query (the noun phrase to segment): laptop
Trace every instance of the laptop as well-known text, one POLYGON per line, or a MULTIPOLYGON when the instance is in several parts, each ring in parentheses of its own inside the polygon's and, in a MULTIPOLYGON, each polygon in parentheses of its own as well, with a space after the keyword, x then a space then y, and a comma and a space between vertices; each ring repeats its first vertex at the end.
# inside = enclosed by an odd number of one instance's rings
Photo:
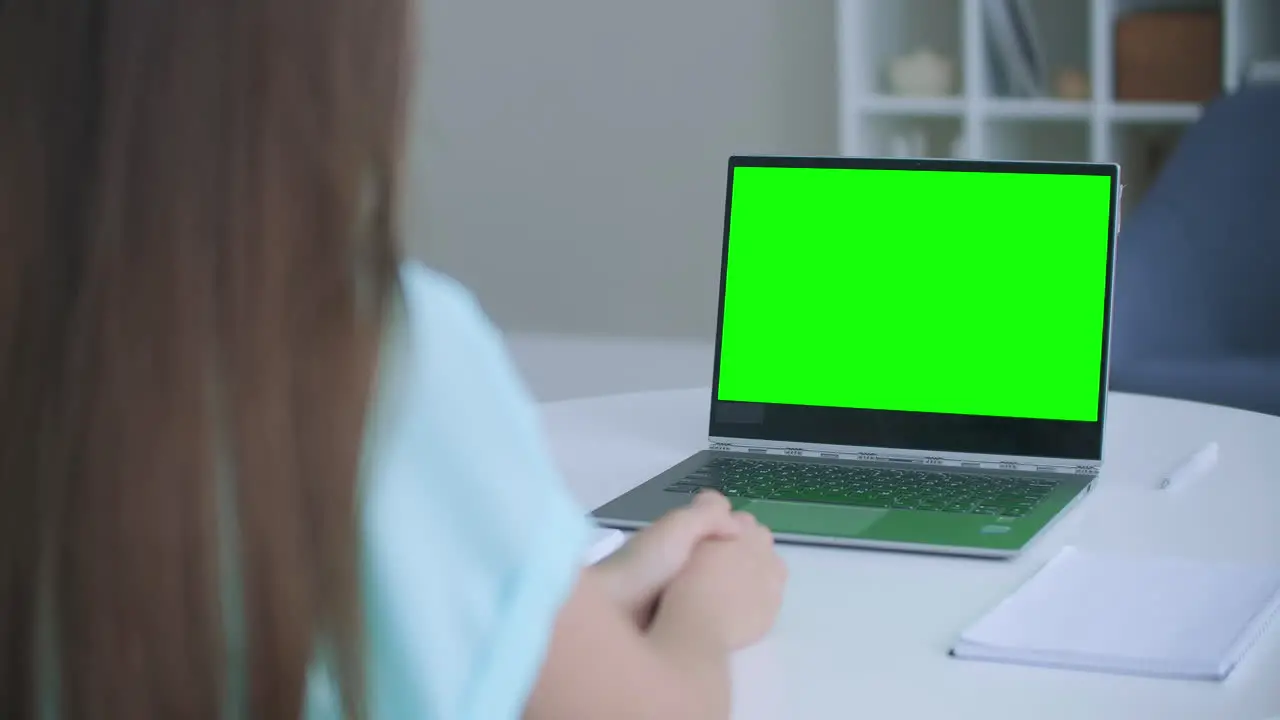
POLYGON ((714 488, 772 529, 778 541, 1013 558, 1088 493, 1103 465, 1114 247, 1118 221, 1119 167, 1115 164, 815 157, 736 157, 729 160, 716 344, 706 448, 592 512, 599 525, 635 529, 690 501, 703 488, 714 488))

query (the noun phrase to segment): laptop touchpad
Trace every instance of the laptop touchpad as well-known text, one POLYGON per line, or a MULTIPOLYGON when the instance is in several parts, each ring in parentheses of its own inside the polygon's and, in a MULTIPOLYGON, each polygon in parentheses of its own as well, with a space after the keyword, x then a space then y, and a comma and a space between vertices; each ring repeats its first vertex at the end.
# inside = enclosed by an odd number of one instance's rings
POLYGON ((753 500, 746 503, 740 508, 749 512, 774 532, 852 538, 860 536, 890 511, 883 509, 785 501, 753 500))

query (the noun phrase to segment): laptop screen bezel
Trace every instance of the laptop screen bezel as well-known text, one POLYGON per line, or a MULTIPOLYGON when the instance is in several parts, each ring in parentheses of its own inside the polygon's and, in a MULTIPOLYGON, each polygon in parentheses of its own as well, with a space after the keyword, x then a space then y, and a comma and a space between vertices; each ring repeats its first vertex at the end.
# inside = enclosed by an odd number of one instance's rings
POLYGON ((1113 288, 1119 193, 1119 167, 1113 164, 1089 163, 836 157, 752 156, 731 156, 728 166, 709 428, 710 437, 813 445, 892 449, 933 453, 1065 459, 1085 462, 1101 461, 1108 381, 1113 288), (760 167, 869 170, 905 170, 1090 175, 1110 178, 1110 200, 1102 346, 1099 368, 1098 412, 1096 421, 1070 421, 762 403, 718 401, 733 195, 734 171, 740 167, 760 167))

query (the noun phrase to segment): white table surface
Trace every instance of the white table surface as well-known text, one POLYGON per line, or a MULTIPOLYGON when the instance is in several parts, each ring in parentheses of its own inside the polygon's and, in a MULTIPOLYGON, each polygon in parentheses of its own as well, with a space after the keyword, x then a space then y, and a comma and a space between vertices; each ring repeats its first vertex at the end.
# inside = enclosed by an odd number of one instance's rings
MULTIPOLYGON (((1135 719, 1259 720, 1280 714, 1280 624, 1273 625, 1232 676, 1223 683, 1171 681, 954 660, 945 653, 958 632, 1016 587, 1065 544, 1118 551, 1156 552, 1208 558, 1280 561, 1280 418, 1182 401, 1114 394, 1110 406, 1107 457, 1096 491, 1017 560, 1003 561, 784 545, 791 578, 779 622, 768 640, 735 658, 735 717, 764 720, 828 718, 1135 719), (1211 439, 1221 442, 1221 462, 1212 475, 1174 494, 1152 490, 1159 475, 1211 439)), ((554 402, 544 405, 549 440, 571 487, 585 505, 593 508, 706 446, 708 389, 656 391, 554 402)))

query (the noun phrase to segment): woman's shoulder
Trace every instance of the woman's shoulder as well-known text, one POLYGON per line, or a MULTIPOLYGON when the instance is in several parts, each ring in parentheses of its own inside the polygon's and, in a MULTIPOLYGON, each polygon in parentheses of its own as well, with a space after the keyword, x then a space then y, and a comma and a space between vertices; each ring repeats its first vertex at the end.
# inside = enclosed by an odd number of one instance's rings
MULTIPOLYGON (((408 325, 408 330, 413 334, 447 335, 456 340, 470 336, 477 341, 485 340, 487 345, 493 345, 494 328, 474 294, 460 282, 449 275, 416 261, 401 262, 399 270, 398 322, 408 325)), ((473 351, 479 349, 473 345, 462 347, 473 351)), ((494 346, 484 350, 497 350, 494 346)))
POLYGON ((406 417, 453 412, 456 404, 496 402, 512 407, 529 403, 517 373, 508 356, 501 335, 486 314, 474 294, 453 277, 415 261, 404 261, 399 268, 396 292, 388 304, 376 389, 372 432, 384 431, 388 423, 401 424, 406 417))
POLYGON ((444 315, 473 314, 480 312, 477 302, 473 294, 461 283, 447 274, 417 261, 407 260, 399 264, 398 279, 406 301, 411 306, 418 301, 430 304, 416 309, 437 312, 444 315))
POLYGON ((508 353, 501 334, 486 315, 476 297, 465 286, 448 275, 417 262, 407 261, 399 269, 398 286, 385 327, 367 444, 386 471, 389 461, 400 458, 395 446, 407 447, 429 462, 457 455, 464 448, 476 445, 497 429, 535 431, 537 409, 508 353), (470 421, 485 416, 499 420, 496 426, 470 421), (424 454, 424 446, 440 446, 424 454))

